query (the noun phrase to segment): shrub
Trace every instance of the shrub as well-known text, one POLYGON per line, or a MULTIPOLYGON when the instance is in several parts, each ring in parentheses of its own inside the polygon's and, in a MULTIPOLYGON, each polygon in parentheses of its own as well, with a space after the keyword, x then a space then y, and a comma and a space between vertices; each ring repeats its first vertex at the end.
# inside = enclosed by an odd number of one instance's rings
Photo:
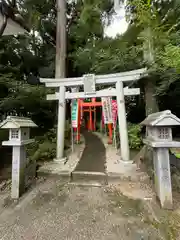
MULTIPOLYGON (((56 128, 53 128, 44 134, 44 136, 41 136, 35 137, 35 142, 29 145, 28 144, 27 151, 28 157, 33 161, 48 161, 53 159, 56 155, 56 128)), ((65 149, 69 148, 70 143, 71 129, 69 124, 67 123, 66 122, 65 137, 65 149)))
POLYGON ((128 131, 129 143, 130 149, 140 149, 143 143, 142 144, 141 130, 141 126, 137 124, 134 124, 128 123, 128 131))
POLYGON ((39 144, 38 148, 30 158, 34 161, 45 161, 50 160, 54 158, 55 158, 56 154, 56 143, 53 143, 49 141, 46 141, 44 142, 40 144, 39 144))
MULTIPOLYGON (((130 149, 139 150, 142 146, 143 144, 141 134, 141 126, 138 124, 136 124, 128 123, 128 135, 129 145, 130 149)), ((116 136, 117 146, 120 147, 120 142, 119 131, 119 127, 117 124, 116 131, 116 136)))

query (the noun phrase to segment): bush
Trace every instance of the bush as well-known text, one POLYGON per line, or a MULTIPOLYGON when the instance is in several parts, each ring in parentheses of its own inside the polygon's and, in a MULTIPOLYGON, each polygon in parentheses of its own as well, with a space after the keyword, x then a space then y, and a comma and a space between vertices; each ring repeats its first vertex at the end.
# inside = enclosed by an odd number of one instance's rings
MULTIPOLYGON (((54 128, 50 130, 43 136, 39 136, 35 138, 35 142, 27 146, 27 153, 30 160, 33 161, 48 161, 53 159, 56 155, 56 128, 54 128)), ((66 122, 65 137, 65 149, 69 148, 70 144, 71 129, 69 124, 67 123, 66 122)))
POLYGON ((141 134, 141 126, 137 124, 134 124, 128 123, 128 131, 129 143, 130 149, 140 149, 143 143, 142 141, 141 134))
MULTIPOLYGON (((143 144, 141 134, 141 126, 137 124, 128 123, 128 133, 129 145, 130 149, 139 150, 142 146, 143 144)), ((120 142, 119 131, 119 127, 117 123, 116 130, 116 138, 117 146, 120 147, 120 142)))
POLYGON ((52 159, 55 158, 56 154, 56 143, 53 143, 49 141, 46 141, 41 144, 39 144, 38 148, 34 153, 31 157, 30 155, 31 160, 34 161, 47 161, 52 159))

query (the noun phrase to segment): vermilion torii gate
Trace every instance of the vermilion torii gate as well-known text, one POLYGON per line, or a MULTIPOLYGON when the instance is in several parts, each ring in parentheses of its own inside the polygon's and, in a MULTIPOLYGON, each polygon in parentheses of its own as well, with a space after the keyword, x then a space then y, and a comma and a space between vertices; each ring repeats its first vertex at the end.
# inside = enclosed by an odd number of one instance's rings
POLYGON ((126 117, 125 103, 124 96, 125 94, 130 95, 136 95, 139 93, 139 89, 135 89, 123 88, 123 82, 135 81, 141 78, 142 74, 146 74, 146 68, 135 70, 127 72, 118 73, 114 74, 98 75, 89 74, 82 77, 68 78, 53 79, 47 78, 41 78, 39 82, 45 83, 46 87, 51 87, 57 88, 66 87, 70 87, 72 88, 84 85, 84 92, 66 92, 65 95, 60 93, 62 91, 47 95, 47 100, 59 100, 58 113, 58 118, 57 141, 57 152, 56 159, 63 161, 64 147, 64 139, 65 123, 65 119, 61 119, 61 112, 62 108, 65 108, 65 100, 67 99, 86 98, 99 97, 116 96, 117 100, 118 114, 119 129, 121 150, 121 157, 123 161, 128 162, 130 161, 129 150, 128 135, 126 117), (116 88, 109 89, 97 91, 95 89, 97 84, 110 85, 115 84, 116 88))

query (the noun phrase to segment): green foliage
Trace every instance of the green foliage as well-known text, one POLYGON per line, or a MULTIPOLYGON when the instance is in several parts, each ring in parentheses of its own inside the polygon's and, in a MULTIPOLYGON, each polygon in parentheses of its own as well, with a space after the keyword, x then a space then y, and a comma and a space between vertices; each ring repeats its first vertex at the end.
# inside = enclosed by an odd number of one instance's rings
POLYGON ((142 145, 142 139, 140 135, 141 131, 141 129, 140 125, 136 124, 128 123, 128 131, 129 143, 130 149, 140 149, 142 145))
MULTIPOLYGON (((56 129, 54 128, 45 133, 44 136, 40 136, 35 138, 35 142, 31 144, 27 147, 27 150, 29 158, 33 161, 41 162, 42 161, 49 161, 56 157, 56 129)), ((65 138, 65 149, 69 148, 70 144, 70 139, 71 131, 70 127, 68 123, 66 123, 65 138)))
POLYGON ((167 80, 171 83, 178 80, 179 68, 180 51, 179 44, 179 29, 180 3, 174 0, 172 1, 164 1, 144 0, 128 0, 127 5, 127 18, 132 21, 140 30, 137 36, 140 39, 138 48, 141 48, 144 54, 144 59, 148 65, 150 69, 149 74, 150 77, 154 78, 155 74, 158 83, 157 88, 156 94, 161 94, 169 88, 170 84, 166 84, 167 80), (168 76, 168 75, 169 69, 174 69, 174 73, 172 77, 168 76))
POLYGON ((55 129, 52 129, 42 136, 35 137, 35 142, 29 145, 28 144, 27 151, 28 155, 31 160, 34 161, 46 161, 50 160, 54 158, 56 153, 56 133, 55 129))
POLYGON ((162 52, 162 61, 165 67, 169 68, 176 69, 176 71, 179 75, 180 71, 180 47, 178 46, 172 45, 170 42, 166 47, 165 45, 165 50, 163 54, 162 52))
POLYGON ((33 156, 30 158, 34 161, 40 162, 43 161, 48 161, 53 159, 54 157, 55 159, 56 153, 56 143, 51 143, 53 142, 47 141, 46 140, 41 144, 39 144, 38 148, 35 152, 33 156))
POLYGON ((179 81, 179 58, 180 60, 179 42, 180 18, 180 3, 174 0, 170 1, 141 0, 140 0, 128 0, 127 3, 126 14, 131 26, 132 24, 139 30, 136 37, 140 40, 136 43, 136 47, 140 50, 142 54, 142 61, 148 68, 148 77, 144 78, 142 82, 144 89, 145 95, 145 99, 146 115, 154 111, 159 111, 158 104, 161 109, 167 108, 162 103, 161 95, 166 95, 171 88, 173 83, 179 81))
MULTIPOLYGON (((142 146, 143 144, 141 134, 141 126, 139 124, 135 124, 128 122, 128 135, 129 145, 130 149, 135 150, 139 150, 142 146)), ((119 127, 120 126, 117 126, 116 133, 117 142, 117 146, 120 146, 119 128, 119 127)))
POLYGON ((112 73, 131 70, 135 68, 138 68, 142 66, 140 51, 136 48, 132 47, 128 47, 128 42, 124 41, 120 36, 116 39, 112 39, 106 38, 101 41, 99 40, 95 43, 89 43, 84 47, 78 48, 77 51, 72 54, 74 61, 75 66, 79 69, 83 69, 85 73, 93 72, 96 74, 112 73))

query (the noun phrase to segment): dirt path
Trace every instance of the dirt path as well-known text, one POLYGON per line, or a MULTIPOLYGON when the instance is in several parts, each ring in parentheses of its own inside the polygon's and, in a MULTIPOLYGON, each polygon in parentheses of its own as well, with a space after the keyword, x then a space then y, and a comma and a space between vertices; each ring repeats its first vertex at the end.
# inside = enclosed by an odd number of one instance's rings
POLYGON ((92 187, 80 187, 66 184, 62 184, 62 181, 47 180, 39 184, 31 191, 15 206, 8 206, 0 215, 0 239, 5 240, 18 240, 22 239, 27 240, 84 240, 135 240, 146 239, 150 240, 167 239, 174 239, 172 238, 161 237, 164 233, 165 225, 164 229, 159 225, 149 219, 149 212, 147 211, 143 202, 139 200, 132 200, 122 195, 111 188, 107 187, 100 188, 92 187))
POLYGON ((75 170, 76 171, 81 171, 100 172, 105 172, 105 161, 106 163, 105 151, 106 151, 105 147, 100 138, 97 137, 97 136, 90 132, 84 131, 83 134, 85 138, 85 148, 81 158, 75 170))

